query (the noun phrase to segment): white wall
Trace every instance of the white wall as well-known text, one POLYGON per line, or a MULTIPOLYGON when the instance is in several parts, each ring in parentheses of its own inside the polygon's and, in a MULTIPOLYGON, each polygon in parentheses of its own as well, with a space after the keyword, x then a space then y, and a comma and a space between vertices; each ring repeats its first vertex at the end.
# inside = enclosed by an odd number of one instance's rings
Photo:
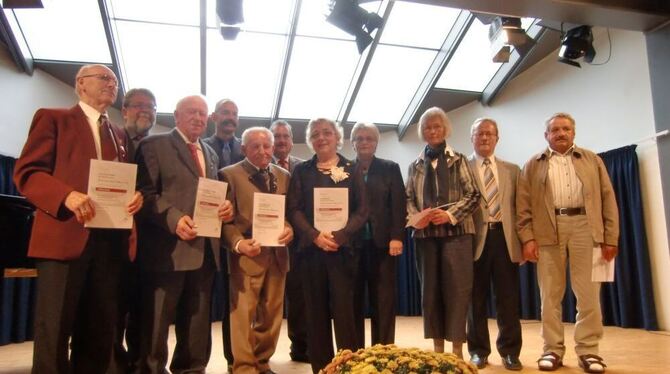
MULTIPOLYGON (((642 33, 617 30, 611 30, 612 44, 612 57, 606 65, 598 66, 583 64, 581 69, 556 62, 556 54, 552 54, 510 82, 489 108, 476 101, 450 112, 449 116, 453 123, 453 133, 448 142, 457 150, 469 155, 472 149, 469 137, 470 124, 478 117, 486 116, 496 119, 500 128, 500 140, 496 152, 498 156, 521 165, 533 154, 546 148, 543 120, 554 112, 563 111, 571 113, 576 120, 576 143, 580 146, 599 152, 630 144, 655 133, 645 38, 642 33)), ((658 319, 662 329, 670 330, 670 294, 664 291, 670 280, 670 260, 665 219, 663 205, 658 154, 655 141, 640 142, 638 148, 645 220, 652 266, 652 274, 658 319)), ((378 155, 396 160, 404 171, 424 146, 416 137, 416 126, 411 126, 400 145, 395 135, 386 134, 380 143, 378 155)), ((595 29, 596 64, 607 59, 608 44, 606 29, 595 29)))

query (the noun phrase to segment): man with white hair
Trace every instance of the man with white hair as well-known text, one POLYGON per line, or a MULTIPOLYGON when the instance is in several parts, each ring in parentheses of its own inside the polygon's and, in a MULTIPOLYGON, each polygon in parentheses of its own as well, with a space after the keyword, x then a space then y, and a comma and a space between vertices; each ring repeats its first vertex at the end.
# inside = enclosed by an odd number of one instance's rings
POLYGON ((235 207, 237 213, 233 221, 223 226, 223 239, 229 249, 228 255, 230 287, 230 305, 231 337, 234 360, 233 373, 240 374, 273 373, 268 363, 275 350, 281 328, 285 278, 289 267, 287 244, 293 239, 293 230, 286 219, 283 233, 276 239, 280 246, 265 246, 252 236, 252 226, 255 219, 254 210, 254 200, 260 198, 260 194, 276 194, 285 195, 288 189, 290 174, 286 170, 271 163, 273 154, 273 135, 266 127, 253 127, 244 131, 242 138, 242 151, 246 156, 244 160, 220 170, 221 179, 229 183, 229 196, 235 207))
MULTIPOLYGON (((19 191, 37 208, 27 256, 35 257, 38 272, 33 359, 33 373, 97 373, 106 371, 110 361, 117 317, 118 290, 123 258, 134 258, 135 247, 129 239, 130 230, 89 228, 84 225, 96 215, 92 199, 87 193, 91 159, 125 162, 125 150, 117 129, 110 124, 106 111, 117 99, 118 81, 113 71, 103 65, 85 65, 76 75, 76 92, 79 98, 78 104, 68 109, 41 109, 36 112, 23 150, 15 166, 14 180, 19 191)), ((137 192, 127 206, 127 213, 134 214, 142 207, 142 196, 137 192)))

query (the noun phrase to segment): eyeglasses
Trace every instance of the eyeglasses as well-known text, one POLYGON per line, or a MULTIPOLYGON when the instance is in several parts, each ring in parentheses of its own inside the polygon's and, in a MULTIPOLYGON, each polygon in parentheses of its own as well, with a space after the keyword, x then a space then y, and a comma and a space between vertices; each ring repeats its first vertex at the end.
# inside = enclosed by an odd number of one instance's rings
POLYGON ((83 78, 94 77, 106 83, 112 83, 116 86, 118 86, 118 82, 116 78, 114 76, 106 74, 91 74, 87 75, 80 76, 77 78, 83 78))
POLYGON ((373 136, 357 136, 355 137, 354 137, 353 141, 357 143, 367 142, 370 143, 376 142, 378 140, 373 136))
POLYGON ((134 109, 144 110, 155 111, 156 109, 156 105, 147 103, 134 103, 132 104, 128 104, 126 107, 134 109))
POLYGON ((497 134, 492 132, 478 132, 474 133, 474 135, 479 138, 488 137, 492 138, 493 137, 497 137, 497 134))

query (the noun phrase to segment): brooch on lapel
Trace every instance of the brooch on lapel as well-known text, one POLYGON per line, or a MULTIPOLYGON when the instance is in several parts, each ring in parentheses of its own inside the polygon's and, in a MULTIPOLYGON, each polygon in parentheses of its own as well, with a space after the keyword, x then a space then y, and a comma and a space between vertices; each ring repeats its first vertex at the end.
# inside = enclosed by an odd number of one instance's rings
POLYGON ((340 167, 334 166, 330 168, 329 173, 332 180, 336 183, 338 183, 348 178, 349 177, 349 173, 344 170, 344 167, 340 167))

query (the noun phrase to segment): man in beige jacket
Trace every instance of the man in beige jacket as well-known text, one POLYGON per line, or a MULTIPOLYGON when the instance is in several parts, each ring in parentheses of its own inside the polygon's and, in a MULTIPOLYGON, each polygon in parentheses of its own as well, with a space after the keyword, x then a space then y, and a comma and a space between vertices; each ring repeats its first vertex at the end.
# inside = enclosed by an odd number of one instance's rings
POLYGON ((558 113, 551 116, 546 122, 545 138, 550 146, 543 152, 534 156, 526 163, 520 176, 517 191, 517 230, 523 245, 524 259, 537 263, 537 273, 542 305, 542 336, 544 340, 543 354, 538 361, 539 370, 552 371, 561 366, 565 350, 561 310, 566 280, 566 264, 568 261, 572 287, 577 299, 577 317, 574 336, 579 366, 589 373, 600 373, 605 371, 605 365, 598 353, 598 344, 603 335, 602 318, 600 307, 600 283, 591 281, 593 250, 597 248, 604 259, 610 261, 616 256, 619 233, 618 211, 613 188, 602 160, 593 152, 574 146, 575 121, 568 113, 558 113))

